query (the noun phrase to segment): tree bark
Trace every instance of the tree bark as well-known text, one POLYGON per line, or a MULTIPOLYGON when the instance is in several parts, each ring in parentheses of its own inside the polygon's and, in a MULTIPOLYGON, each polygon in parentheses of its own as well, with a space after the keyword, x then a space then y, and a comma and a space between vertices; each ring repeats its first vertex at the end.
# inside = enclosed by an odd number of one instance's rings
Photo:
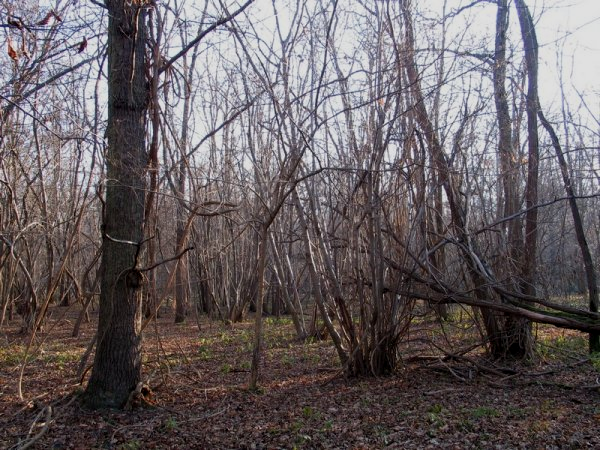
POLYGON ((143 1, 106 0, 109 18, 108 33, 108 112, 106 167, 106 196, 103 223, 103 232, 101 272, 101 288, 97 347, 91 377, 83 397, 85 405, 95 408, 119 408, 124 406, 131 392, 141 380, 141 292, 142 276, 137 265, 141 259, 140 250, 143 237, 147 157, 145 149, 145 135, 148 99, 145 75, 146 62, 144 53, 145 35, 145 10, 143 1))
MULTIPOLYGON (((505 86, 507 61, 506 60, 506 43, 509 24, 509 7, 508 0, 498 0, 498 6, 496 20, 495 53, 493 72, 494 95, 499 134, 498 139, 498 151, 500 156, 502 185, 504 193, 504 203, 503 214, 505 218, 515 215, 519 209, 517 169, 516 157, 513 150, 511 120, 508 101, 508 97, 505 86)), ((530 356, 533 351, 533 338, 531 332, 531 323, 525 318, 495 313, 493 318, 497 323, 496 328, 500 334, 494 337, 490 336, 491 343, 497 340, 504 343, 497 349, 499 356, 503 354, 513 357, 521 358, 530 356)), ((507 253, 508 259, 506 265, 510 274, 510 267, 518 267, 525 257, 523 251, 522 221, 518 215, 512 220, 507 222, 507 253)), ((534 175, 528 182, 536 185, 537 179, 534 175)), ((529 239, 536 240, 536 234, 529 234, 529 239)), ((516 283, 515 289, 520 292, 523 288, 516 283)), ((527 190, 532 195, 531 190, 527 190)))
POLYGON ((261 224, 259 233, 258 252, 258 291, 256 301, 255 323, 254 334, 254 338, 250 377, 249 382, 249 389, 254 391, 258 389, 259 371, 259 367, 261 358, 263 338, 262 333, 263 324, 262 320, 265 286, 265 278, 268 238, 268 230, 270 224, 261 224))
POLYGON ((538 90, 538 45, 533 21, 528 8, 524 0, 515 0, 516 7, 523 41, 528 84, 526 100, 528 143, 528 155, 527 178, 525 198, 527 212, 525 216, 525 234, 523 268, 522 272, 524 293, 528 295, 535 295, 535 286, 536 266, 538 209, 534 207, 538 202, 539 154, 539 146, 537 114, 539 109, 538 90))
MULTIPOLYGON (((576 236, 583 260, 588 290, 589 307, 591 312, 597 313, 599 308, 599 293, 596 273, 590 249, 585 234, 583 220, 577 204, 570 174, 565 156, 556 133, 552 125, 548 122, 540 108, 538 114, 540 121, 550 136, 554 148, 558 159, 565 190, 568 197, 576 236)), ((600 352, 600 333, 591 332, 589 335, 589 352, 600 352)))

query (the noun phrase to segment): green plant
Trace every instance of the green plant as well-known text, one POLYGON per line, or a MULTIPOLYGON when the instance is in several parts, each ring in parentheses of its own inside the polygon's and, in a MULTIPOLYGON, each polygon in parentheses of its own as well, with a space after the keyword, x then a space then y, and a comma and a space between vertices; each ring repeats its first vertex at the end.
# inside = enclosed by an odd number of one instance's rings
POLYGON ((212 358, 212 352, 210 347, 209 342, 206 338, 202 338, 200 339, 199 340, 199 345, 197 350, 198 356, 200 359, 204 360, 208 360, 212 358))
POLYGON ((305 345, 312 345, 317 343, 320 341, 314 336, 309 336, 304 340, 305 345))
POLYGON ((220 341, 225 344, 229 344, 233 342, 234 341, 234 337, 228 332, 221 332, 219 338, 220 341))
POLYGON ((373 436, 385 446, 390 444, 390 440, 389 435, 392 431, 384 425, 378 424, 374 424, 364 430, 365 432, 373 436))
POLYGON ((227 374, 231 372, 232 371, 232 367, 230 364, 226 363, 222 365, 220 370, 223 374, 227 374))
POLYGON ((444 425, 444 419, 442 415, 444 409, 442 405, 438 404, 434 404, 428 409, 427 414, 428 419, 430 423, 436 427, 440 427, 444 425))
POLYGON ((296 363, 296 359, 291 355, 287 354, 283 354, 281 358, 282 365, 283 364, 287 366, 292 366, 296 363))
POLYGON ((0 348, 0 365, 13 366, 20 364, 24 354, 24 349, 20 346, 16 345, 12 345, 4 348, 0 348))
POLYGON ((291 319, 283 317, 267 317, 265 320, 265 324, 270 326, 277 325, 286 325, 291 323, 291 319))
POLYGON ((579 353, 584 354, 587 350, 587 343, 583 336, 561 335, 557 337, 549 339, 539 339, 536 348, 539 355, 544 358, 554 360, 563 358, 565 353, 579 353))
POLYGON ((470 412, 471 417, 478 419, 486 417, 498 417, 500 414, 498 410, 494 408, 482 406, 472 409, 470 412))
POLYGON ((439 415, 440 414, 443 412, 443 406, 440 404, 434 404, 428 409, 428 413, 433 414, 439 415))
POLYGON ((299 434, 296 436, 294 449, 299 448, 296 446, 302 446, 312 440, 311 436, 310 436, 306 434, 299 434))
POLYGON ((319 412, 312 407, 310 406, 304 406, 302 410, 302 414, 304 418, 308 419, 317 418, 320 416, 319 412))
POLYGON ((458 422, 458 427, 461 431, 466 432, 471 432, 475 431, 475 426, 473 422, 469 419, 463 419, 458 422))
POLYGON ((46 354, 43 359, 45 362, 52 363, 58 365, 59 369, 63 369, 66 364, 76 362, 79 360, 80 356, 79 352, 71 350, 65 349, 60 349, 46 354))
POLYGON ((137 450, 141 448, 141 444, 139 440, 133 439, 122 444, 117 448, 120 450, 137 450))
POLYGON ((523 418, 527 416, 527 412, 526 409, 518 407, 510 406, 508 406, 507 409, 509 418, 523 418))
POLYGON ((331 431, 333 428, 333 420, 331 419, 327 419, 324 424, 321 430, 321 431, 326 432, 331 431))
POLYGON ((178 424, 177 420, 173 417, 169 417, 164 421, 163 426, 164 430, 169 432, 174 430, 178 428, 178 424))
POLYGON ((302 350, 302 360, 305 362, 309 362, 313 364, 317 364, 321 362, 321 358, 319 354, 312 351, 311 347, 305 343, 302 350))
POLYGON ((240 368, 243 370, 250 370, 251 366, 251 365, 250 361, 244 361, 240 364, 240 368))
POLYGON ((595 352, 590 355, 590 360, 592 364, 592 365, 596 371, 600 372, 600 352, 595 352))
POLYGON ((290 427, 290 431, 293 433, 295 433, 299 432, 302 428, 304 424, 302 421, 298 420, 294 422, 293 422, 290 427))

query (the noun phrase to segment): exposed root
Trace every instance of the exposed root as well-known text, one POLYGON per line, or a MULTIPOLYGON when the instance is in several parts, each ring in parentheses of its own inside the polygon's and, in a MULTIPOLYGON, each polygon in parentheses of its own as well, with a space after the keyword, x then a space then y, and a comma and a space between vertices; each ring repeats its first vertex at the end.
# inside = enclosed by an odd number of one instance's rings
POLYGON ((154 406, 154 402, 153 399, 154 395, 150 387, 146 384, 142 382, 139 382, 134 390, 130 394, 126 403, 123 408, 126 411, 130 411, 135 408, 142 407, 154 406))

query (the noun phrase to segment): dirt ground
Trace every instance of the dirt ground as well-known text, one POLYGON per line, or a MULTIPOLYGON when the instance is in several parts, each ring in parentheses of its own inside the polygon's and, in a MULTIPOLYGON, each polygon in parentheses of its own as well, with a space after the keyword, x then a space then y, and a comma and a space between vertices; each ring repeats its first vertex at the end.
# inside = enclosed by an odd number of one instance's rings
POLYGON ((144 372, 153 393, 153 405, 136 408, 131 411, 91 411, 81 408, 76 396, 84 388, 75 377, 79 361, 94 333, 95 321, 85 325, 78 339, 71 337, 76 312, 56 307, 46 331, 36 338, 23 373, 22 390, 24 401, 19 400, 17 387, 28 337, 18 335, 18 322, 12 322, 0 330, 0 448, 21 448, 33 442, 35 449, 264 449, 324 448, 331 449, 426 448, 537 449, 600 448, 600 361, 586 355, 585 335, 551 328, 538 328, 538 358, 526 364, 499 366, 487 361, 480 347, 462 356, 447 357, 474 343, 476 331, 460 322, 445 324, 443 333, 438 323, 419 323, 403 345, 403 362, 396 374, 383 378, 343 379, 335 352, 330 341, 301 342, 296 339, 289 318, 265 319, 265 349, 259 393, 247 391, 252 342, 251 321, 229 325, 202 319, 199 325, 193 318, 178 326, 168 314, 145 331, 144 372))

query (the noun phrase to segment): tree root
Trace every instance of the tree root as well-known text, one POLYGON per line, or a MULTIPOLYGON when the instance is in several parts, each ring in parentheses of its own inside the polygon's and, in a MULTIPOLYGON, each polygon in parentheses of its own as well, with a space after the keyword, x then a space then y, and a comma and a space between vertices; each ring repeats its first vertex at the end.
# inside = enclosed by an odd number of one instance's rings
POLYGON ((126 411, 131 411, 135 408, 140 407, 145 407, 154 406, 153 393, 150 387, 146 384, 142 382, 139 382, 134 390, 130 394, 126 403, 123 408, 126 411))

